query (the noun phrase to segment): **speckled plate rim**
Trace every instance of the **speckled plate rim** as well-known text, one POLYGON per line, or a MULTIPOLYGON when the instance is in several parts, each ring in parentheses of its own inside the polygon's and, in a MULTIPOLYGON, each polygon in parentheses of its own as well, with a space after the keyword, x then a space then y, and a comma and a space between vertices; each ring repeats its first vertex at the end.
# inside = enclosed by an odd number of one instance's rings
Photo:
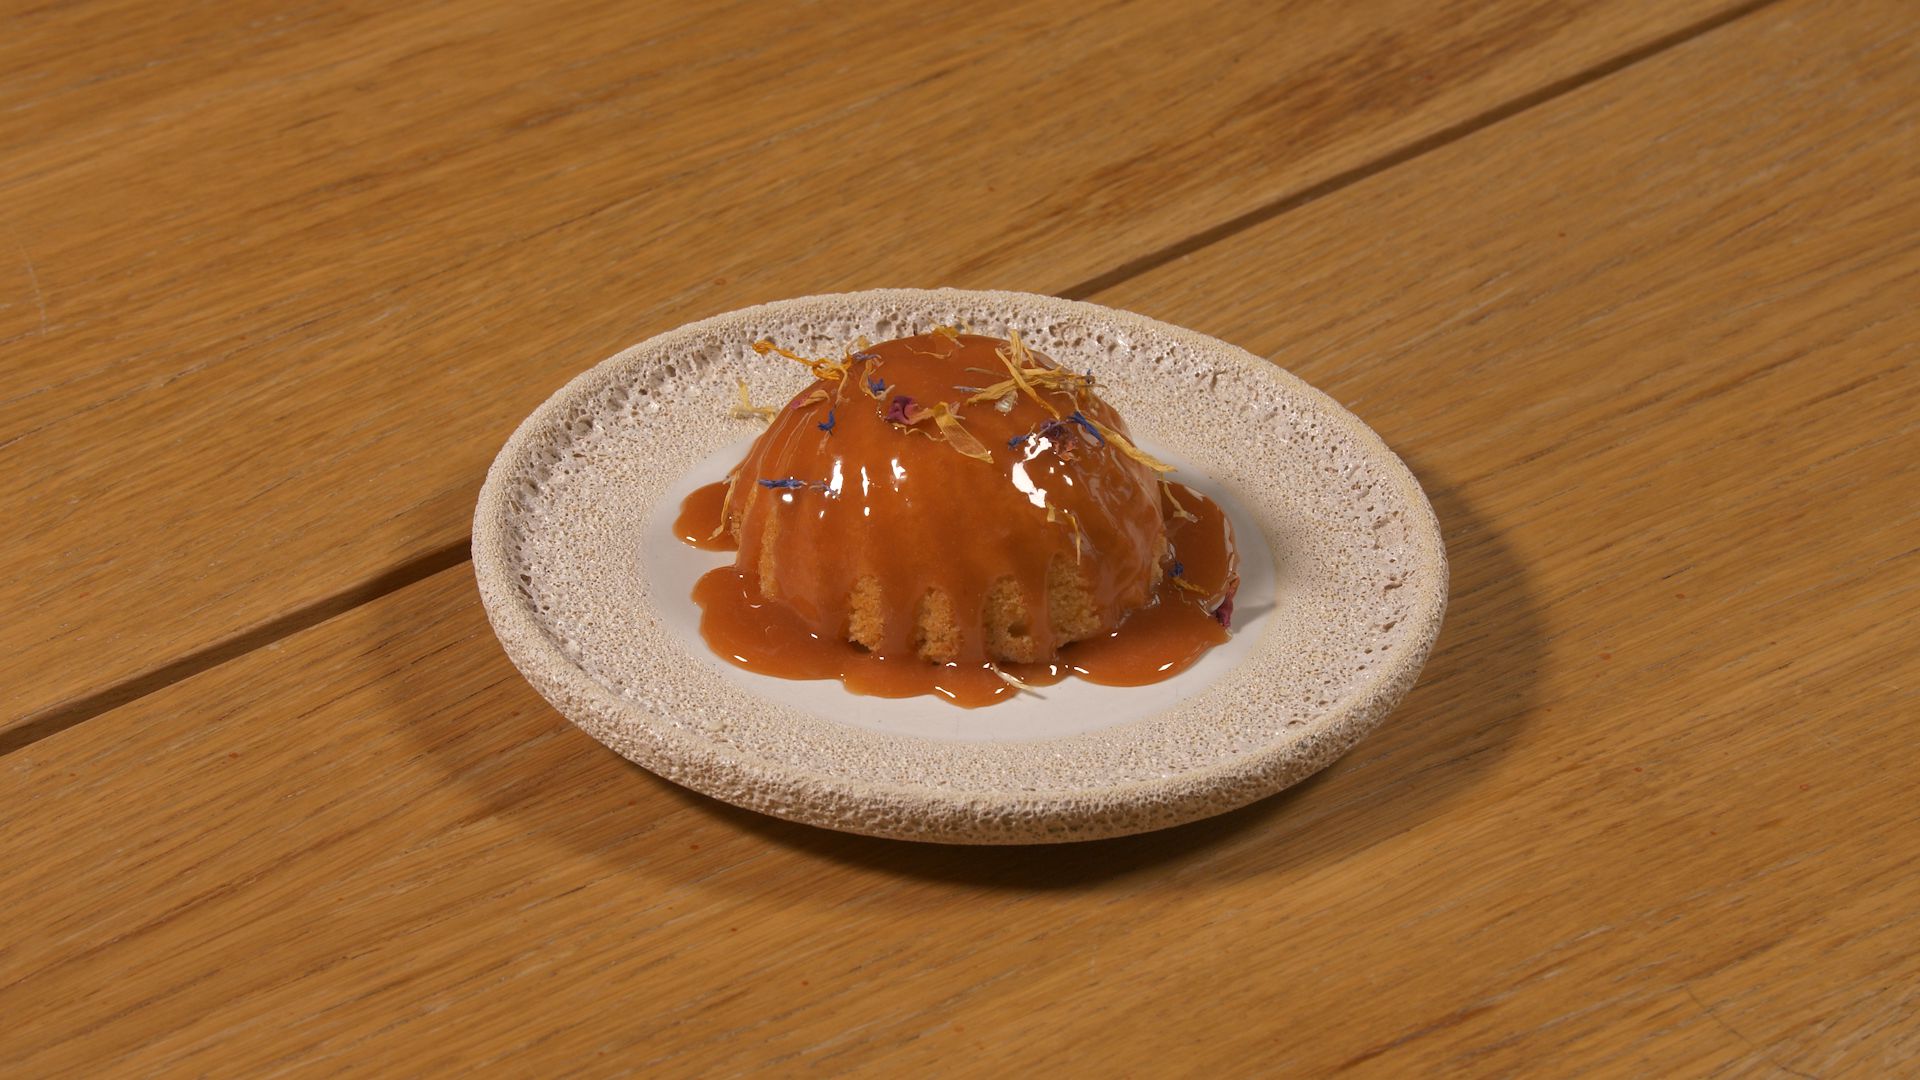
POLYGON ((956 843, 1023 843, 1097 839, 1163 828, 1222 813, 1275 793, 1329 764, 1380 723, 1411 687, 1438 633, 1446 602, 1447 562, 1436 518, 1414 475, 1372 430, 1331 398, 1283 369, 1223 341, 1129 312, 1033 294, 943 289, 885 290, 802 297, 727 312, 651 337, 578 375, 525 419, 499 452, 481 489, 474 520, 473 559, 477 585, 492 625, 510 659, 542 696, 589 734, 636 763, 674 782, 748 809, 819 826, 893 838, 956 843), (1271 380, 1274 391, 1340 430, 1391 489, 1404 515, 1412 594, 1403 610, 1400 649, 1343 689, 1339 699, 1305 725, 1244 753, 1161 777, 1120 780, 1091 776, 1057 790, 953 791, 933 785, 869 782, 743 752, 610 690, 561 649, 535 615, 514 562, 512 488, 553 439, 604 390, 610 374, 644 351, 661 352, 739 326, 761 324, 800 309, 949 306, 961 304, 1045 313, 1175 342, 1257 379, 1271 380))

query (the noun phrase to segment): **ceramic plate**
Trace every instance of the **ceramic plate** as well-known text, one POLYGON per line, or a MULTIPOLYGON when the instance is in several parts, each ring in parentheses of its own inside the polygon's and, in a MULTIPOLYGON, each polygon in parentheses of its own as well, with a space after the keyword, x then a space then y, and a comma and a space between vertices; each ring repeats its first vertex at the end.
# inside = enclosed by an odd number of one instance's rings
POLYGON ((742 807, 825 827, 898 838, 965 843, 1017 843, 1100 838, 1161 828, 1232 809, 1278 791, 1330 762, 1380 721, 1412 685, 1439 628, 1447 590, 1444 548, 1430 507, 1410 473, 1370 430, 1330 399, 1258 356, 1191 331, 1092 304, 1009 292, 883 290, 802 298, 726 313, 641 342, 576 378, 523 422, 492 465, 475 513, 474 564, 484 605, 509 657, 552 704, 595 738, 661 776, 742 807), (1077 370, 1091 370, 1140 443, 1228 510, 1243 552, 1234 638, 1175 679, 1143 688, 1104 687, 1072 679, 985 709, 963 710, 931 697, 892 700, 849 695, 836 681, 791 682, 748 673, 714 656, 700 640, 690 588, 701 572, 730 558, 682 546, 670 534, 681 497, 736 464, 761 424, 728 416, 742 378, 756 401, 786 399, 805 382, 805 372, 751 351, 763 337, 814 355, 836 354, 857 336, 883 341, 943 323, 997 336, 1016 328, 1034 348, 1077 370))

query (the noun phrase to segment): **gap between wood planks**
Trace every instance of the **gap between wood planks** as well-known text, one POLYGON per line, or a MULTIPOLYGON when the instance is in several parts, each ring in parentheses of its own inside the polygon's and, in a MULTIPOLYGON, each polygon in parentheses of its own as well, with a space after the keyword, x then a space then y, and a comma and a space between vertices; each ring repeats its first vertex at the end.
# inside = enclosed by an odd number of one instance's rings
MULTIPOLYGON (((1273 200, 1057 292, 1066 299, 1084 299, 1198 251, 1238 233, 1267 222, 1636 65, 1645 60, 1763 10, 1780 0, 1751 0, 1522 95, 1323 180, 1273 200)), ((0 755, 7 754, 187 678, 470 560, 470 537, 406 561, 347 590, 282 615, 232 637, 104 689, 44 710, 0 737, 0 755)))

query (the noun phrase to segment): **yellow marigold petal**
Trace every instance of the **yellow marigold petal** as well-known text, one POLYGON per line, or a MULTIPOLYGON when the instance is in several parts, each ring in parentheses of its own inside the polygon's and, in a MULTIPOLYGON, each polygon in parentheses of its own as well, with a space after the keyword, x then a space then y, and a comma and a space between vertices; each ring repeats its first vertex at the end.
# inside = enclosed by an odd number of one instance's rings
POLYGON ((964 456, 988 462, 992 461, 991 452, 966 428, 947 402, 938 402, 933 408, 932 414, 935 424, 952 447, 964 456))
POLYGON ((729 409, 729 415, 736 419, 750 419, 755 418, 770 419, 778 410, 767 406, 755 406, 750 399, 748 385, 744 379, 737 381, 739 401, 729 409))

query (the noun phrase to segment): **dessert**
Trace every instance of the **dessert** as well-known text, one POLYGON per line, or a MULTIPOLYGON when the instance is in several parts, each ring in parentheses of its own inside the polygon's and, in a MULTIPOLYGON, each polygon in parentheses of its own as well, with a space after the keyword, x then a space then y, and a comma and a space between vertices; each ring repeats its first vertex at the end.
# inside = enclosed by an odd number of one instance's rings
POLYGON ((1164 477, 1169 468, 1134 446, 1119 415, 1096 395, 1092 376, 1069 371, 1027 348, 1016 333, 1003 340, 941 327, 927 334, 855 347, 840 359, 808 359, 763 341, 756 350, 806 364, 815 378, 780 409, 754 407, 743 394, 737 413, 767 416, 768 426, 726 481, 696 491, 684 504, 676 532, 686 543, 740 554, 696 583, 704 636, 717 653, 749 669, 796 678, 840 677, 853 691, 892 697, 933 691, 961 705, 982 705, 1074 673, 1092 681, 1132 685, 1169 677, 1225 638, 1237 579, 1230 527, 1217 505, 1164 477))

